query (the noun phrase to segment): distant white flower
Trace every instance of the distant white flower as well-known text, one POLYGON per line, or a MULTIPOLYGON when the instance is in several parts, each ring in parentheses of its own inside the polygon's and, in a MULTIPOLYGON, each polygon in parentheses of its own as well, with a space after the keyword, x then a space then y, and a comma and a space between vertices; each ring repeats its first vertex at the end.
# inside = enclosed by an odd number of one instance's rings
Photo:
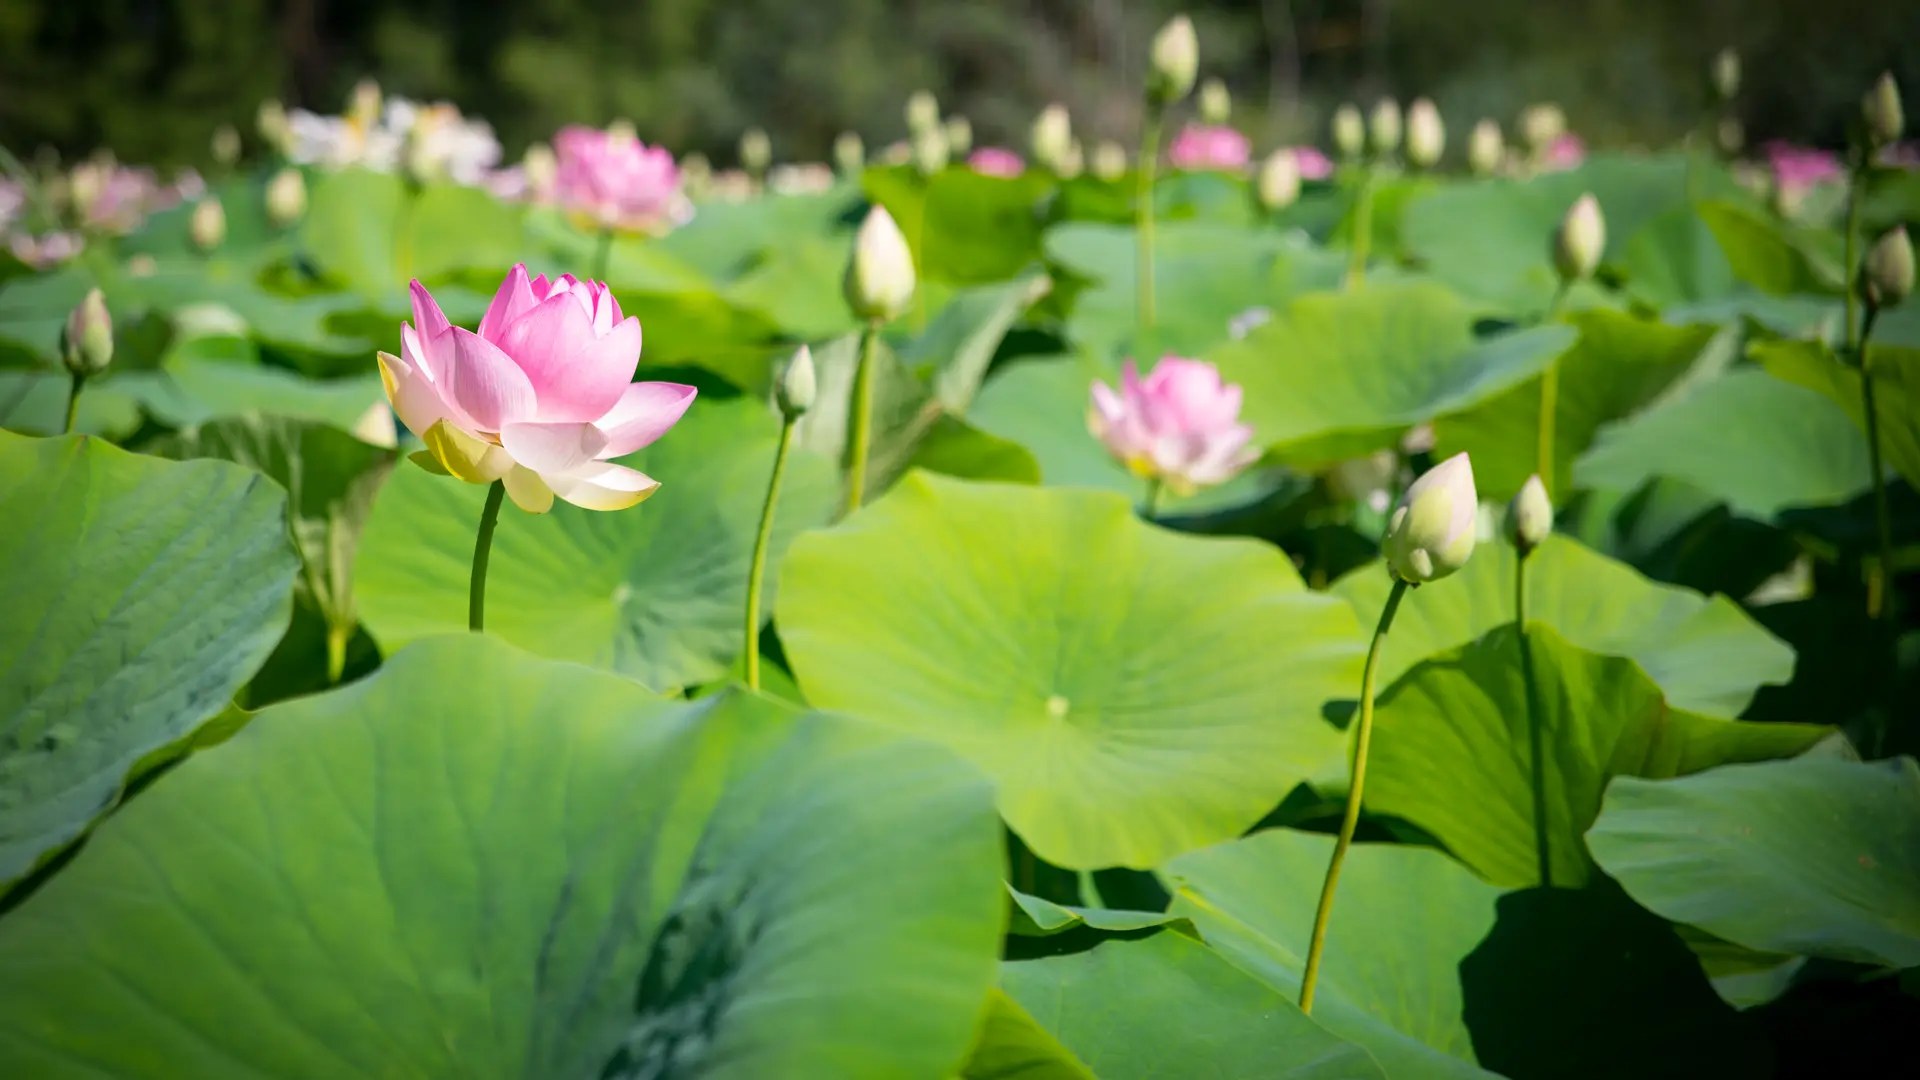
POLYGON ((1271 320, 1273 314, 1269 308, 1258 306, 1247 309, 1230 319, 1228 328, 1230 337, 1235 340, 1243 339, 1255 329, 1271 320))

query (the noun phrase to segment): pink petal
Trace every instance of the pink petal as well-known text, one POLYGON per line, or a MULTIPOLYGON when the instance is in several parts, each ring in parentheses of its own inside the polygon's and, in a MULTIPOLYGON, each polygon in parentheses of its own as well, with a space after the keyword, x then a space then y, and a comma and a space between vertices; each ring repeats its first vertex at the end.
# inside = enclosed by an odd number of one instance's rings
POLYGON ((628 385, 617 404, 595 423, 607 435, 607 445, 597 456, 604 459, 624 456, 652 443, 678 422, 695 399, 697 392, 695 387, 665 382, 642 382, 628 385))
POLYGON ((411 303, 415 326, 425 342, 429 343, 448 330, 451 324, 425 287, 416 279, 410 282, 411 303))
POLYGON ((514 266, 509 272, 486 311, 479 325, 479 336, 498 344, 506 327, 535 306, 538 301, 528 278, 525 265, 521 263, 514 266))
POLYGON ((586 509, 610 511, 627 508, 645 499, 660 487, 658 482, 636 470, 606 462, 598 462, 586 466, 576 473, 541 477, 561 499, 586 509))
POLYGON ((536 391, 526 375, 500 347, 463 328, 455 327, 452 332, 455 346, 454 360, 442 391, 443 397, 468 416, 480 431, 497 432, 507 424, 532 418, 537 406, 536 391))
POLYGON ((450 328, 431 342, 426 341, 412 326, 403 323, 401 328, 402 346, 402 355, 427 381, 438 384, 444 381, 446 371, 452 364, 453 341, 450 328))
POLYGON ((543 420, 589 421, 598 418, 599 412, 588 415, 545 415, 551 390, 563 380, 570 363, 594 338, 591 321, 565 290, 545 299, 507 326, 497 340, 500 347, 525 373, 541 401, 543 420))
POLYGON ((540 415, 536 418, 543 421, 596 421, 613 409, 631 383, 640 358, 642 335, 639 320, 630 316, 605 336, 589 342, 548 377, 548 382, 540 392, 540 415))
POLYGON ((522 422, 508 424, 500 430, 501 445, 520 464, 540 474, 569 473, 600 457, 608 442, 607 435, 592 423, 554 423, 522 422))
POLYGON ((1095 380, 1091 387, 1092 400, 1098 416, 1104 425, 1110 426, 1118 422, 1125 413, 1125 405, 1119 395, 1103 381, 1095 380))
POLYGON ((389 402, 403 424, 416 435, 422 434, 437 421, 447 416, 446 406, 442 403, 433 384, 426 380, 412 362, 381 352, 377 357, 389 402))

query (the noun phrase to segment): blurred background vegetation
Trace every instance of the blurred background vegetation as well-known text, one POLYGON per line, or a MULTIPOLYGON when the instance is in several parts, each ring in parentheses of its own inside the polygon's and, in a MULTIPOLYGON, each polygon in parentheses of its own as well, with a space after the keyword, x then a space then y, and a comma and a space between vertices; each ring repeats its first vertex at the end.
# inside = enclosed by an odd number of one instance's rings
POLYGON ((1908 87, 1920 86, 1920 4, 1906 0, 1149 0, 333 0, 0 0, 0 143, 25 154, 51 146, 67 156, 108 145, 129 161, 200 164, 216 126, 231 122, 251 137, 256 104, 266 97, 337 113, 355 79, 372 74, 392 93, 451 101, 493 123, 511 157, 564 122, 631 118, 644 138, 729 163, 742 130, 764 125, 780 159, 824 159, 834 133, 852 127, 875 145, 904 135, 903 97, 922 86, 974 123, 978 141, 1023 146, 1031 115, 1052 99, 1069 103, 1081 133, 1132 138, 1147 40, 1164 18, 1184 8, 1198 24, 1205 73, 1224 77, 1236 95, 1235 122, 1262 144, 1319 138, 1328 111, 1342 98, 1433 96, 1459 132, 1481 114, 1508 120, 1529 100, 1556 100, 1592 145, 1666 142, 1697 123, 1707 102, 1706 65, 1723 45, 1740 49, 1747 70, 1739 108, 1751 142, 1777 137, 1836 145, 1870 77, 1888 68, 1908 87))

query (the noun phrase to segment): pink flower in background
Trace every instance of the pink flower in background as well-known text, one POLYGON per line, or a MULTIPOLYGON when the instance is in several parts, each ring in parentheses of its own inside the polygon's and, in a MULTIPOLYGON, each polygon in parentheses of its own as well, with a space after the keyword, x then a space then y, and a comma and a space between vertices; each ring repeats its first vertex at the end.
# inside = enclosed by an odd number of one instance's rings
POLYGON ((1186 495, 1199 488, 1225 482, 1259 457, 1259 449, 1249 446, 1254 429, 1238 422, 1243 390, 1237 385, 1222 385, 1217 369, 1210 363, 1166 355, 1145 379, 1138 378, 1135 361, 1127 360, 1118 393, 1100 380, 1093 383, 1089 429, 1114 456, 1138 476, 1159 480, 1176 494, 1186 495))
POLYGON ((1176 168, 1187 170, 1243 170, 1248 166, 1251 154, 1248 139, 1234 128, 1221 126, 1188 125, 1176 136, 1169 148, 1169 159, 1176 168))
POLYGON ((1291 148, 1299 174, 1303 180, 1324 180, 1332 175, 1334 166, 1330 158, 1318 149, 1311 146, 1297 146, 1291 148))
POLYGON ((555 496, 586 509, 617 510, 639 503, 659 487, 657 480, 609 460, 653 443, 679 420, 696 396, 694 387, 664 382, 632 382, 641 352, 641 323, 624 316, 607 286, 564 275, 552 281, 514 266, 480 321, 478 333, 452 326, 424 286, 412 282, 413 325, 402 324, 402 355, 378 354, 386 394, 401 422, 423 438, 434 461, 448 473, 475 484, 501 480, 516 505, 532 514, 548 511, 555 496))
POLYGON ((85 249, 85 238, 77 232, 61 231, 48 233, 38 237, 26 234, 14 235, 9 242, 10 251, 22 262, 36 269, 47 269, 76 257, 85 249))
POLYGON ((1781 141, 1773 141, 1766 144, 1764 152, 1772 168, 1775 184, 1784 191, 1795 193, 1803 192, 1821 183, 1838 182, 1845 177, 1838 155, 1817 149, 1799 146, 1781 141))
POLYGON ((1877 158, 1878 163, 1886 167, 1913 170, 1920 169, 1920 142, 1907 141, 1893 144, 1883 148, 1877 158))
POLYGON ((592 218, 599 227, 654 231, 669 227, 681 215, 684 202, 680 188, 680 174, 670 152, 661 147, 649 147, 630 135, 576 125, 565 127, 555 136, 554 149, 557 158, 556 197, 564 207, 592 218))
POLYGON ((977 149, 967 159, 968 166, 974 171, 983 175, 1002 177, 1016 177, 1022 174, 1025 168, 1023 159, 1015 152, 1003 148, 990 146, 977 149))
POLYGON ((1542 161, 1542 169, 1549 172, 1570 170, 1580 165, 1584 160, 1586 153, 1584 142, 1574 133, 1565 133, 1555 138, 1548 146, 1542 161))

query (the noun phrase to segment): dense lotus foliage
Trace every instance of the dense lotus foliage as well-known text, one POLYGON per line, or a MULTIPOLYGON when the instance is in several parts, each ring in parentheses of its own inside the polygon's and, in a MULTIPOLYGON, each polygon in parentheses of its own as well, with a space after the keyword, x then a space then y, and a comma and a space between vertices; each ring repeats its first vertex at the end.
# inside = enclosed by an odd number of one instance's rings
MULTIPOLYGON (((767 135, 750 131, 736 172, 645 142, 644 124, 567 128, 508 165, 484 120, 360 88, 339 116, 263 107, 259 145, 222 133, 219 175, 162 180, 110 158, 9 171, 0 193, 0 863, 0 1078, 444 1077, 1023 1080, 1893 1076, 1913 1067, 1920 992, 1920 322, 1908 236, 1920 204, 1897 86, 1872 86, 1845 152, 1741 142, 1710 114, 1685 146, 1592 148, 1550 103, 1513 118, 1442 116, 1432 103, 1355 102, 1316 146, 1253 143, 1181 18, 1151 42, 1140 144, 1082 143, 1065 108, 1043 109, 1019 147, 986 145, 928 94, 906 103, 911 138, 873 149, 849 132, 828 165, 776 161, 767 135)), ((1706 66, 1723 101, 1738 93, 1738 58, 1706 66)))

